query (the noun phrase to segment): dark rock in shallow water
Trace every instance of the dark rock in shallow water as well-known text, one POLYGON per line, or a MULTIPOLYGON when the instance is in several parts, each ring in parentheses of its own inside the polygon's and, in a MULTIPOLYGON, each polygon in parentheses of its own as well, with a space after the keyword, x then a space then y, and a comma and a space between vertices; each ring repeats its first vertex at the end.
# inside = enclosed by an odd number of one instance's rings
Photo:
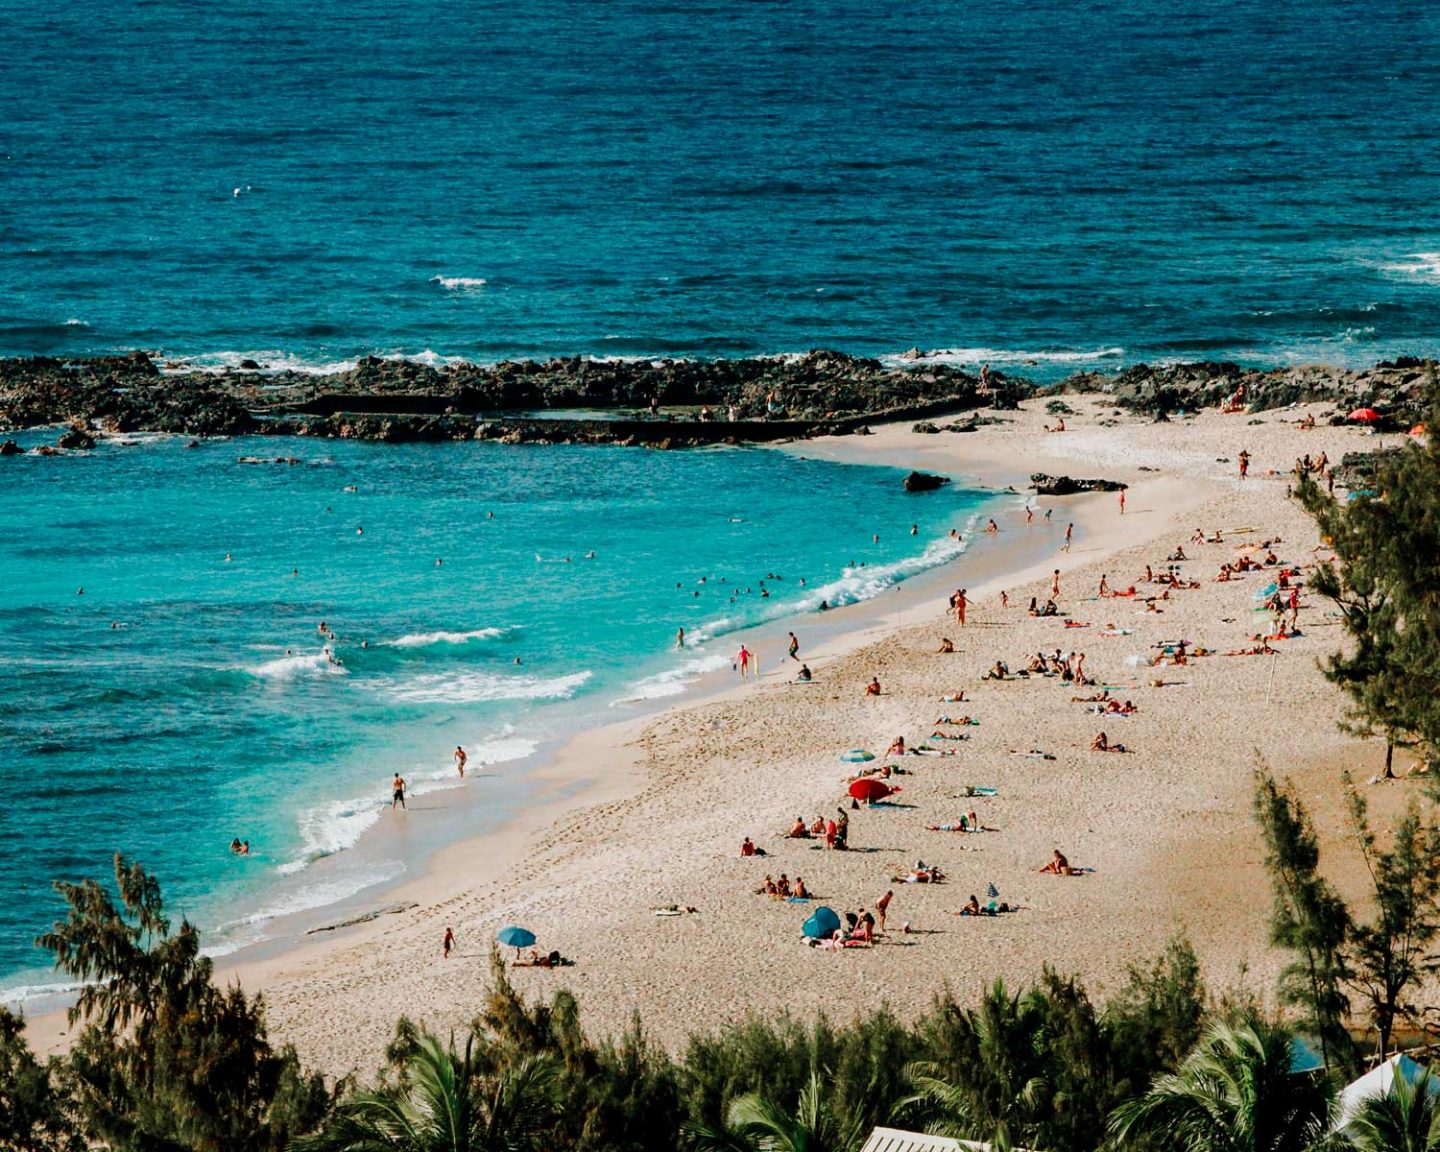
POLYGON ((903 479, 906 492, 924 492, 936 490, 950 483, 950 479, 946 477, 913 471, 903 479))
POLYGON ((24 454, 24 450, 13 440, 5 440, 0 446, 0 457, 9 456, 14 456, 24 454))
POLYGON ((1031 486, 1038 495, 1063 496, 1084 492, 1111 491, 1118 491, 1128 486, 1120 482, 1103 479, 1077 479, 1067 476, 1053 477, 1046 474, 1037 473, 1031 475, 1031 486))
POLYGON ((72 427, 62 434, 57 443, 58 447, 71 450, 89 450, 95 447, 96 441, 87 431, 80 427, 72 427))
POLYGON ((248 371, 257 371, 261 369, 261 365, 256 361, 252 359, 247 358, 241 360, 238 366, 241 370, 248 371))

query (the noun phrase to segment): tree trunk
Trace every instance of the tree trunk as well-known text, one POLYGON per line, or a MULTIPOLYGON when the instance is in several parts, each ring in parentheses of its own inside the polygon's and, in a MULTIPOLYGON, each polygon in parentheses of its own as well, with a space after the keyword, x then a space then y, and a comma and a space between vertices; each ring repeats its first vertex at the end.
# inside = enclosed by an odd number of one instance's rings
POLYGON ((1393 771, 1393 758, 1394 744, 1393 740, 1387 739, 1387 746, 1385 766, 1384 779, 1395 779, 1393 771))

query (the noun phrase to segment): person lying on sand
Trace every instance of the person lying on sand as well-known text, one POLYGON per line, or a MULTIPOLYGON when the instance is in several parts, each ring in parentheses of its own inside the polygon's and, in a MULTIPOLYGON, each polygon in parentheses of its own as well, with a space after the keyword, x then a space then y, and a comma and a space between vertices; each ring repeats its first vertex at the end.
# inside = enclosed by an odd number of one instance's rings
POLYGON ((980 721, 967 715, 958 719, 952 718, 947 715, 943 715, 934 722, 937 725, 966 726, 978 726, 980 721))
POLYGON ((1039 870, 1043 874, 1052 874, 1066 876, 1073 876, 1077 874, 1077 870, 1072 867, 1062 852, 1058 848, 1054 850, 1052 860, 1039 870))
POLYGON ((947 703, 954 703, 967 702, 964 691, 962 690, 949 695, 945 695, 940 698, 940 702, 947 703))
POLYGON ((1049 761, 1056 761, 1056 756, 1039 749, 1032 749, 1028 750, 1023 750, 1009 749, 1010 754, 1018 755, 1032 759, 1039 759, 1049 761))
POLYGON ((892 877, 892 882, 903 883, 935 884, 944 881, 944 874, 938 866, 927 867, 922 861, 907 874, 892 877))
POLYGON ((1070 702, 1091 703, 1106 703, 1111 701, 1108 690, 1103 690, 1098 693, 1088 697, 1072 696, 1070 702))
POLYGON ((549 954, 542 956, 536 949, 531 949, 527 960, 517 960, 512 963, 512 967, 558 968, 564 966, 573 966, 574 961, 564 957, 558 950, 552 950, 549 954))
POLYGON ((1110 743, 1105 732, 1101 731, 1092 742, 1091 750, 1099 752, 1112 752, 1123 753, 1128 751, 1122 743, 1110 743))
POLYGON ((937 650, 937 654, 953 654, 955 650, 953 642, 948 638, 942 638, 939 646, 937 650))
POLYGON ((980 825, 977 813, 972 810, 966 814, 962 814, 957 821, 943 824, 927 825, 925 830, 945 832, 976 832, 989 830, 980 825))
POLYGON ((1262 642, 1252 647, 1221 653, 1225 656, 1244 656, 1273 655, 1278 654, 1278 650, 1270 646, 1268 642, 1262 642))

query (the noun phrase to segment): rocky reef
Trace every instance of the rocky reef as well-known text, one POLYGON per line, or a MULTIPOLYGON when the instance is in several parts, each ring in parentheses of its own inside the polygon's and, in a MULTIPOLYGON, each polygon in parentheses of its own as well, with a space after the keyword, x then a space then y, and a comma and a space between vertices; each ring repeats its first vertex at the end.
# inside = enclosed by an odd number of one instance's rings
POLYGON ((1330 418, 1338 422, 1356 408, 1372 407, 1382 414, 1382 426, 1406 426, 1425 417, 1421 412, 1423 387, 1432 361, 1404 357, 1363 369, 1341 369, 1320 365, 1265 369, 1243 368, 1230 362, 1207 362, 1154 366, 1139 363, 1116 374, 1079 373, 1064 380, 1056 391, 1063 393, 1104 393, 1123 408, 1164 418, 1233 402, 1246 411, 1260 412, 1298 403, 1331 403, 1336 409, 1330 418))
MULTIPOLYGON (((276 434, 398 442, 485 439, 514 443, 589 443, 675 447, 791 439, 827 433, 864 433, 868 422, 907 419, 918 432, 966 432, 1000 417, 979 412, 1012 409, 1041 390, 1029 380, 992 373, 986 387, 963 369, 916 360, 897 366, 821 349, 801 356, 719 360, 604 361, 581 358, 437 366, 368 356, 346 371, 321 375, 273 369, 249 360, 234 370, 201 371, 178 364, 162 368, 144 353, 65 360, 43 357, 0 359, 0 430, 67 425, 66 447, 84 447, 89 435, 148 431, 192 435, 276 434), (942 427, 933 421, 942 416, 963 417, 942 427)), ((1162 419, 1228 403, 1253 413, 1298 402, 1332 403, 1337 423, 1358 406, 1381 412, 1380 428, 1418 422, 1429 361, 1406 359, 1355 371, 1318 366, 1262 370, 1221 362, 1132 367, 1115 374, 1082 372, 1045 391, 1055 406, 1066 393, 1104 394, 1118 407, 1162 419)))
POLYGON ((1028 382, 995 377, 987 393, 969 373, 946 366, 922 370, 890 368, 878 361, 818 350, 800 357, 699 361, 597 361, 580 358, 439 367, 368 356, 348 371, 323 375, 267 370, 257 362, 226 372, 160 369, 146 354, 73 360, 35 358, 0 360, 0 428, 74 424, 110 432, 157 431, 196 435, 274 433, 393 440, 494 438, 536 442, 554 439, 696 443, 755 438, 745 425, 774 424, 788 436, 838 428, 855 419, 939 415, 988 405, 998 396, 1015 400, 1034 391, 1028 382), (565 421, 569 428, 545 427, 547 412, 572 409, 608 416, 630 416, 644 428, 596 426, 601 422, 565 421), (651 414, 652 403, 663 413, 658 421, 651 414))

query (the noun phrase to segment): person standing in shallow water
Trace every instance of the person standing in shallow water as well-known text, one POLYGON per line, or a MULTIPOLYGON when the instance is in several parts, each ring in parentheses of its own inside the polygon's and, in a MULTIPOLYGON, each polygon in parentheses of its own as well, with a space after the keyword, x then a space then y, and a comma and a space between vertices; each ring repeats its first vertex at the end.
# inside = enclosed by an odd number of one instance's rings
POLYGON ((397 805, 408 811, 405 799, 406 784, 403 778, 396 772, 392 785, 392 812, 397 805))
POLYGON ((460 778, 464 778, 466 764, 468 760, 468 756, 462 746, 457 745, 453 757, 458 769, 460 778))

